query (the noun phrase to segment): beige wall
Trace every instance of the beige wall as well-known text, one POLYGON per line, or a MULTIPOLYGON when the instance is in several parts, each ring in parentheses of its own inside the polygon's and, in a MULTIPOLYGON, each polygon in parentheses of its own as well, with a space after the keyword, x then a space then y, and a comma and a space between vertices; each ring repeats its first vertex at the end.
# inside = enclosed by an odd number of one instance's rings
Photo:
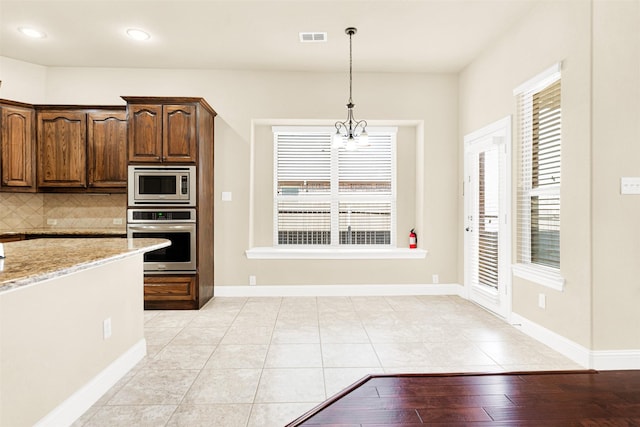
MULTIPOLYGON (((403 146, 417 143, 411 134, 402 140, 404 154, 398 167, 401 179, 407 180, 418 167, 424 171, 424 181, 410 183, 419 191, 415 195, 402 188, 402 199, 399 204, 398 244, 406 247, 410 228, 417 227, 421 246, 429 251, 426 259, 390 261, 282 261, 248 260, 244 252, 249 249, 250 211, 249 187, 252 123, 273 120, 319 120, 328 123, 344 118, 349 76, 343 73, 326 73, 194 70, 46 68, 46 96, 36 102, 54 103, 122 105, 121 95, 203 96, 216 110, 215 183, 216 206, 215 213, 215 280, 217 285, 247 285, 249 275, 256 275, 258 284, 329 284, 430 283, 432 274, 439 274, 440 283, 457 283, 456 259, 457 201, 457 99, 457 77, 452 75, 354 73, 354 94, 357 118, 392 125, 400 121, 413 122, 404 132, 416 134, 427 155, 417 159, 403 146), (220 202, 221 191, 232 191, 232 202, 220 202), (416 210, 413 200, 424 200, 421 212, 416 210)), ((269 185, 272 179, 272 171, 264 168, 271 160, 260 157, 255 181, 269 185)), ((255 210, 255 226, 260 227, 271 220, 272 210, 255 210)), ((262 136, 256 143, 266 144, 262 136)))
MULTIPOLYGON (((555 63, 562 60, 563 152, 561 254, 561 272, 566 281, 564 292, 558 292, 519 278, 513 277, 513 312, 590 349, 640 349, 640 300, 639 227, 637 219, 640 213, 639 196, 619 196, 620 176, 640 176, 640 98, 638 94, 640 82, 640 24, 639 1, 626 1, 579 1, 545 2, 537 6, 521 23, 460 74, 460 134, 465 134, 509 114, 516 116, 513 88, 555 63), (539 292, 547 295, 546 310, 536 306, 539 292)), ((517 184, 515 156, 513 169, 514 201, 517 184)), ((461 281, 464 273, 460 266, 459 275, 461 281)), ((458 256, 462 260, 462 244, 458 256)))
POLYGON ((640 195, 620 195, 620 176, 640 176, 640 1, 631 1, 598 1, 594 3, 593 36, 593 214, 593 348, 597 350, 640 348, 640 195))
MULTIPOLYGON (((570 0, 541 2, 520 22, 457 76, 441 75, 354 74, 354 94, 357 117, 369 120, 422 120, 424 133, 418 135, 426 150, 416 163, 424 169, 424 180, 418 180, 416 200, 424 200, 423 213, 400 212, 400 224, 424 224, 418 228, 421 244, 430 253, 424 261, 248 261, 245 256, 251 225, 261 243, 269 231, 271 210, 249 223, 250 149, 253 120, 300 119, 334 120, 343 118, 346 82, 344 74, 245 71, 46 68, 0 57, 0 97, 30 102, 92 104, 123 104, 120 95, 176 95, 205 97, 219 113, 216 123, 216 197, 223 191, 233 191, 233 202, 216 203, 216 283, 222 285, 246 284, 249 273, 258 276, 258 283, 324 284, 339 283, 429 283, 431 274, 438 273, 442 283, 463 283, 461 148, 464 135, 516 111, 512 89, 559 60, 563 62, 563 142, 562 273, 567 281, 562 293, 514 277, 513 285, 513 311, 592 350, 640 347, 640 289, 639 196, 619 196, 619 177, 640 175, 640 69, 640 14, 637 0, 570 0), (539 292, 547 295, 547 307, 544 311, 536 306, 539 292)), ((264 169, 256 179, 271 182, 264 169)), ((398 229, 399 243, 407 230, 398 229)), ((257 131, 255 142, 263 140, 257 131)))
MULTIPOLYGON (((519 25, 497 42, 495 46, 475 61, 462 72, 460 78, 460 133, 464 135, 507 115, 516 116, 513 89, 557 62, 562 61, 563 142, 562 176, 561 272, 566 281, 565 291, 559 292, 513 276, 512 282, 513 312, 556 332, 586 347, 590 347, 591 319, 590 307, 591 291, 590 264, 591 253, 590 184, 590 34, 591 8, 588 1, 544 2, 537 6, 519 25), (545 293, 547 300, 546 309, 539 309, 537 303, 539 293, 545 293)), ((518 148, 514 125, 512 185, 512 200, 516 201, 518 148)), ((514 217, 513 261, 516 255, 515 224, 514 217)), ((460 197, 460 213, 464 203, 460 197)), ((459 256, 463 258, 461 242, 459 256)), ((464 279, 460 268, 460 281, 464 279)))
POLYGON ((119 357, 143 340, 143 325, 142 258, 140 254, 15 290, 0 294, 0 425, 10 427, 31 426, 57 407, 83 386, 92 380, 119 357), (103 320, 108 318, 112 320, 112 337, 103 340, 103 320))

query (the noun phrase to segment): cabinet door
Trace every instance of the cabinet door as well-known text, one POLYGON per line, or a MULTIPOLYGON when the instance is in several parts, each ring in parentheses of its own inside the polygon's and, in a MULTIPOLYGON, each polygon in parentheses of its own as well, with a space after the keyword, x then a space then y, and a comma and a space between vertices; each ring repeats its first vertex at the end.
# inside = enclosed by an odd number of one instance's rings
POLYGON ((169 301, 173 300, 188 301, 194 301, 196 296, 195 287, 196 280, 195 276, 167 276, 145 276, 144 281, 144 292, 145 300, 149 301, 156 300, 169 301))
POLYGON ((128 105, 129 125, 129 162, 162 162, 162 105, 137 104, 128 105))
POLYGON ((86 112, 68 111, 42 111, 37 114, 38 120, 38 187, 63 187, 82 188, 86 187, 86 112))
POLYGON ((2 179, 0 189, 4 191, 35 191, 35 113, 33 109, 14 106, 1 106, 1 124, 0 147, 2 179))
POLYGON ((166 162, 196 162, 197 130, 197 124, 196 107, 193 105, 165 105, 163 108, 163 160, 166 162))
POLYGON ((103 111, 99 112, 92 112, 87 115, 88 132, 87 137, 88 159, 88 187, 118 187, 125 188, 127 183, 127 159, 126 148, 127 128, 126 113, 122 111, 103 111))

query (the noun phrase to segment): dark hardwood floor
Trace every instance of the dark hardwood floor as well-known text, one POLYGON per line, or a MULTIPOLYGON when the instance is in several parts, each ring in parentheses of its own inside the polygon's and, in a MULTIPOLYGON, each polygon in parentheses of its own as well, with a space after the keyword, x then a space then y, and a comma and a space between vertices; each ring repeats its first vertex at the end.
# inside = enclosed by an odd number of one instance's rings
POLYGON ((291 423, 286 427, 303 426, 378 427, 387 426, 402 427, 425 426, 612 426, 640 426, 640 371, 593 371, 537 372, 497 374, 444 374, 376 375, 368 376, 291 423))

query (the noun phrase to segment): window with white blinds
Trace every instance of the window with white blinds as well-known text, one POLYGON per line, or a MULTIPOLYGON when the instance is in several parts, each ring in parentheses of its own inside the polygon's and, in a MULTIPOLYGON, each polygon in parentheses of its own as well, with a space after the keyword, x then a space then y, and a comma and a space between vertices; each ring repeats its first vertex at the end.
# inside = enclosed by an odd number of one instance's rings
POLYGON ((354 151, 332 148, 332 138, 335 128, 289 127, 273 127, 274 139, 274 245, 319 246, 347 246, 351 245, 391 247, 395 245, 395 152, 396 128, 368 129, 370 145, 354 151))
POLYGON ((521 142, 518 199, 518 223, 519 263, 538 265, 554 269, 560 269, 560 218, 561 156, 561 78, 559 65, 531 81, 521 90, 516 90, 519 119, 519 137, 521 142))

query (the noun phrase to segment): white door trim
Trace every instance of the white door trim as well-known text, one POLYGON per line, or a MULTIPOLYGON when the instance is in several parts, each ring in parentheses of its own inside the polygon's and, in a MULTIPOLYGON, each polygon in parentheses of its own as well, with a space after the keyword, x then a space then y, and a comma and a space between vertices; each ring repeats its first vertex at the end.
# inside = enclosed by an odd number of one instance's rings
MULTIPOLYGON (((510 320, 512 308, 512 296, 510 266, 512 258, 511 193, 511 156, 512 138, 511 115, 464 136, 464 186, 469 187, 468 178, 471 172, 469 162, 469 154, 473 151, 477 151, 490 145, 500 144, 504 163, 504 171, 500 185, 503 198, 500 209, 500 224, 499 243, 500 247, 499 270, 499 295, 488 289, 473 288, 471 281, 471 262, 469 258, 469 253, 471 242, 470 233, 464 231, 464 279, 465 295, 472 300, 495 312, 506 319, 510 320)), ((471 211, 469 192, 466 187, 464 193, 464 213, 463 228, 467 227, 469 223, 468 219, 471 211)))

